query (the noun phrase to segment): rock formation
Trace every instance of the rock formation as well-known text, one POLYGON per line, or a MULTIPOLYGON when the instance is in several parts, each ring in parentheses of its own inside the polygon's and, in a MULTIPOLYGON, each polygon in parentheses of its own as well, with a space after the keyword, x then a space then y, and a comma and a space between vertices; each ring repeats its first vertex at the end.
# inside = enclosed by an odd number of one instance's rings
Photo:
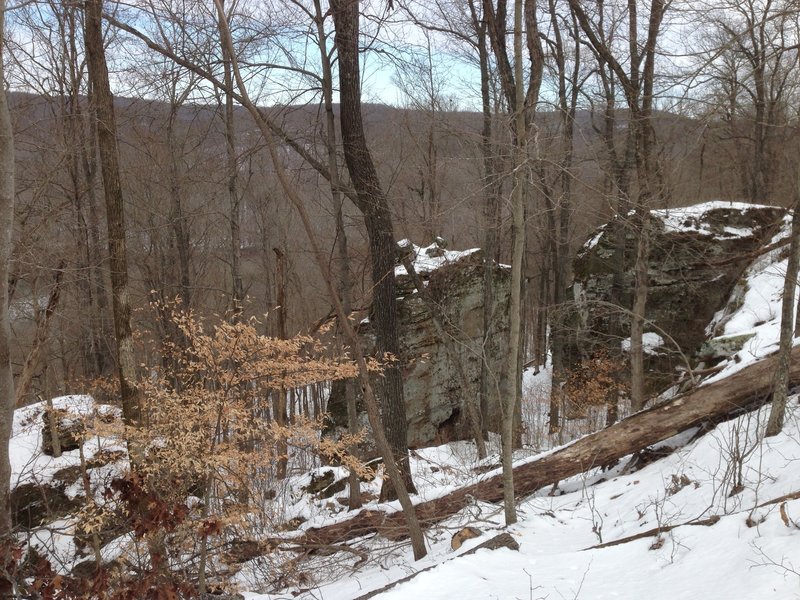
MULTIPOLYGON (((726 202, 710 202, 688 207, 652 211, 651 249, 648 270, 649 284, 646 313, 646 338, 648 385, 650 392, 662 391, 676 380, 677 370, 700 351, 707 337, 706 329, 716 312, 726 306, 734 287, 756 251, 768 242, 779 226, 785 211, 781 208, 726 202)), ((609 226, 603 226, 594 232, 574 261, 574 284, 571 291, 575 310, 567 321, 569 326, 568 364, 574 366, 599 348, 624 359, 625 340, 620 338, 629 332, 629 314, 613 305, 614 242, 608 234, 609 226)), ((623 288, 631 295, 634 286, 633 263, 635 258, 637 238, 632 231, 626 234, 623 288)))
MULTIPOLYGON (((509 328, 507 309, 510 292, 510 275, 507 269, 500 267, 494 269, 493 335, 483 347, 483 259, 480 250, 461 252, 446 251, 439 245, 433 244, 426 248, 414 247, 416 254, 415 268, 424 280, 433 299, 441 308, 448 334, 453 336, 471 386, 468 393, 475 402, 479 390, 482 352, 488 357, 491 379, 488 412, 482 417, 490 430, 496 430, 499 423, 498 393, 504 393, 505 385, 502 373, 509 328)), ((398 312, 405 401, 409 427, 408 436, 409 447, 423 447, 471 437, 462 409, 463 391, 445 350, 438 338, 430 314, 402 266, 396 272, 399 293, 398 312)), ((345 429, 347 422, 346 405, 343 382, 337 382, 333 387, 328 406, 333 429, 345 429)), ((374 349, 374 339, 368 318, 363 318, 358 331, 365 341, 365 349, 374 349)))

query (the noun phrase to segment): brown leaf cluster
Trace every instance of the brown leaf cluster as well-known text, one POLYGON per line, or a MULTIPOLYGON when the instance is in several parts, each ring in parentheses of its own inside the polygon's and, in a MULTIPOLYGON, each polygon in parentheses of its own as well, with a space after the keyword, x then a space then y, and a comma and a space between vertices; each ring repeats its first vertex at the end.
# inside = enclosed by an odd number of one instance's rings
POLYGON ((615 402, 619 394, 627 391, 625 372, 626 366, 621 358, 611 356, 606 352, 601 350, 582 360, 579 366, 568 372, 563 391, 573 415, 582 416, 589 407, 605 405, 611 402, 615 402))

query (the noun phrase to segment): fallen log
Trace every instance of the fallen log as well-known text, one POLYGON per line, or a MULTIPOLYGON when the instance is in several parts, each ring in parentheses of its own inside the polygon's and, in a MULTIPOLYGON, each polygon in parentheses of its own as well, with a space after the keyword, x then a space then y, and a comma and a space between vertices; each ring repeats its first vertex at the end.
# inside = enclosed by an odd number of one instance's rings
MULTIPOLYGON (((597 467, 605 465, 699 425, 710 422, 718 422, 762 406, 771 398, 772 374, 777 362, 773 355, 750 365, 722 380, 698 387, 672 400, 635 414, 605 429, 586 436, 559 450, 534 461, 517 466, 514 470, 515 488, 519 496, 529 495, 542 488, 597 467)), ((390 539, 404 539, 408 535, 402 513, 364 510, 347 520, 323 527, 309 529, 303 537, 310 542, 332 545, 370 534, 378 533, 390 539)), ((502 474, 496 474, 440 498, 417 504, 415 508, 420 523, 430 525, 443 520, 463 509, 474 499, 495 503, 503 500, 502 474)), ((800 383, 800 346, 793 349, 790 370, 790 383, 800 383)))

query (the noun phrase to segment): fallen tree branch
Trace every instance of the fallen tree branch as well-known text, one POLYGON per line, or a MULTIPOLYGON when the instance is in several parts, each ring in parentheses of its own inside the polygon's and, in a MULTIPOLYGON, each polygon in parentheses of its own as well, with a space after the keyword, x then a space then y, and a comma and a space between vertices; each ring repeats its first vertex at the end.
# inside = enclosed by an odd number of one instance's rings
MULTIPOLYGON (((688 526, 711 526, 717 523, 721 519, 721 515, 716 515, 703 519, 696 519, 680 524, 663 526, 651 529, 629 536, 608 542, 584 548, 583 551, 598 549, 619 545, 640 539, 655 536, 672 530, 679 527, 688 526)), ((760 508, 771 505, 777 504, 791 500, 800 499, 800 492, 794 492, 758 504, 753 508, 760 508)), ((739 511, 728 516, 750 512, 752 509, 745 511, 739 511)))
MULTIPOLYGON (((725 379, 699 387, 672 400, 633 415, 605 429, 584 437, 557 451, 530 462, 518 466, 514 469, 515 485, 519 496, 530 495, 542 488, 597 467, 605 465, 699 425, 708 422, 716 423, 761 406, 770 399, 772 384, 771 375, 776 363, 775 357, 771 356, 747 366, 725 379)), ((325 544, 334 544, 358 537, 378 533, 394 541, 408 536, 402 513, 363 510, 347 520, 306 531, 302 541, 325 544)), ((503 500, 502 475, 496 474, 440 498, 417 504, 415 508, 420 522, 428 526, 441 521, 458 512, 474 500, 496 503, 503 500)), ((794 384, 800 381, 800 346, 792 351, 790 379, 794 384)))
POLYGON ((679 527, 688 526, 711 526, 715 524, 720 520, 720 516, 715 515, 706 519, 696 519, 688 522, 672 525, 667 525, 654 528, 629 536, 608 542, 585 548, 582 551, 605 548, 623 544, 640 539, 656 536, 670 531, 679 527))

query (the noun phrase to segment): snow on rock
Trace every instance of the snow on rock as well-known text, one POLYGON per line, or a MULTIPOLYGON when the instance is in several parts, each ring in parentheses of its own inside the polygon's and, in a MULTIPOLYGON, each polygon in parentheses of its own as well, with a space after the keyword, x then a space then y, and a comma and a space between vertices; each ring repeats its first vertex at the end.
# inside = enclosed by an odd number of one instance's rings
MULTIPOLYGON (((455 251, 447 250, 443 247, 444 241, 439 238, 430 245, 425 247, 417 246, 407 239, 400 240, 397 245, 404 249, 411 248, 414 256, 413 265, 418 274, 428 273, 441 267, 447 264, 455 262, 480 250, 479 248, 475 248, 461 251, 455 251)), ((404 266, 397 266, 395 269, 395 276, 403 276, 408 274, 404 266)))
MULTIPOLYGON (((50 480, 54 473, 65 468, 80 465, 79 450, 65 451, 59 459, 42 453, 43 444, 42 435, 43 415, 47 406, 46 402, 40 402, 15 410, 12 433, 9 447, 12 476, 12 487, 27 482, 45 482, 50 480)), ((91 418, 96 415, 119 415, 119 409, 108 405, 97 404, 92 397, 84 395, 69 395, 52 399, 54 409, 62 410, 76 418, 91 418)), ((84 442, 84 453, 87 460, 91 459, 100 449, 124 449, 118 442, 92 437, 84 442)))
MULTIPOLYGON (((780 318, 783 289, 788 260, 787 255, 788 245, 774 249, 755 259, 749 266, 731 294, 731 300, 726 307, 718 311, 708 328, 711 343, 729 340, 740 340, 739 346, 732 349, 728 358, 721 363, 722 369, 707 381, 719 380, 778 350, 780 331, 780 318)), ((771 246, 790 236, 791 222, 787 215, 780 231, 769 241, 771 246)), ((793 342, 800 343, 800 337, 793 342)))
MULTIPOLYGON (((777 207, 718 201, 683 207, 651 211, 651 239, 648 263, 648 288, 645 318, 651 325, 647 327, 669 341, 657 347, 650 343, 645 365, 647 393, 657 394, 679 383, 689 361, 699 352, 709 367, 708 358, 725 356, 733 340, 728 340, 717 348, 715 344, 708 345, 707 327, 712 320, 719 319, 721 309, 731 305, 730 298, 755 254, 767 244, 781 226, 786 210, 777 207)), ((573 312, 565 321, 570 329, 578 328, 580 335, 567 334, 566 360, 569 368, 596 348, 601 348, 613 357, 622 358, 618 332, 630 321, 627 313, 613 308, 620 302, 615 286, 621 281, 622 289, 631 291, 635 286, 634 260, 628 260, 622 273, 618 273, 617 246, 607 226, 593 233, 574 261, 573 312)), ((626 256, 635 257, 637 252, 636 236, 625 235, 626 256)), ((759 308, 749 323, 751 327, 756 320, 768 320, 769 306, 759 308)), ((722 330, 715 330, 714 335, 722 335, 722 330)), ((623 348, 629 347, 629 342, 623 342, 623 348)))
POLYGON ((716 227, 708 218, 709 213, 713 211, 726 211, 744 213, 750 210, 772 208, 766 206, 740 202, 718 201, 711 201, 690 206, 657 210, 651 211, 651 215, 663 222, 665 232, 686 232, 699 233, 705 235, 717 235, 722 237, 731 238, 739 237, 745 238, 753 236, 753 229, 749 227, 726 226, 716 227))
MULTIPOLYGON (((665 343, 664 339, 659 334, 652 332, 646 332, 642 334, 642 343, 643 351, 647 354, 656 354, 656 350, 664 345, 665 343)), ((630 352, 631 346, 631 339, 628 337, 621 341, 621 347, 623 351, 630 352)))

